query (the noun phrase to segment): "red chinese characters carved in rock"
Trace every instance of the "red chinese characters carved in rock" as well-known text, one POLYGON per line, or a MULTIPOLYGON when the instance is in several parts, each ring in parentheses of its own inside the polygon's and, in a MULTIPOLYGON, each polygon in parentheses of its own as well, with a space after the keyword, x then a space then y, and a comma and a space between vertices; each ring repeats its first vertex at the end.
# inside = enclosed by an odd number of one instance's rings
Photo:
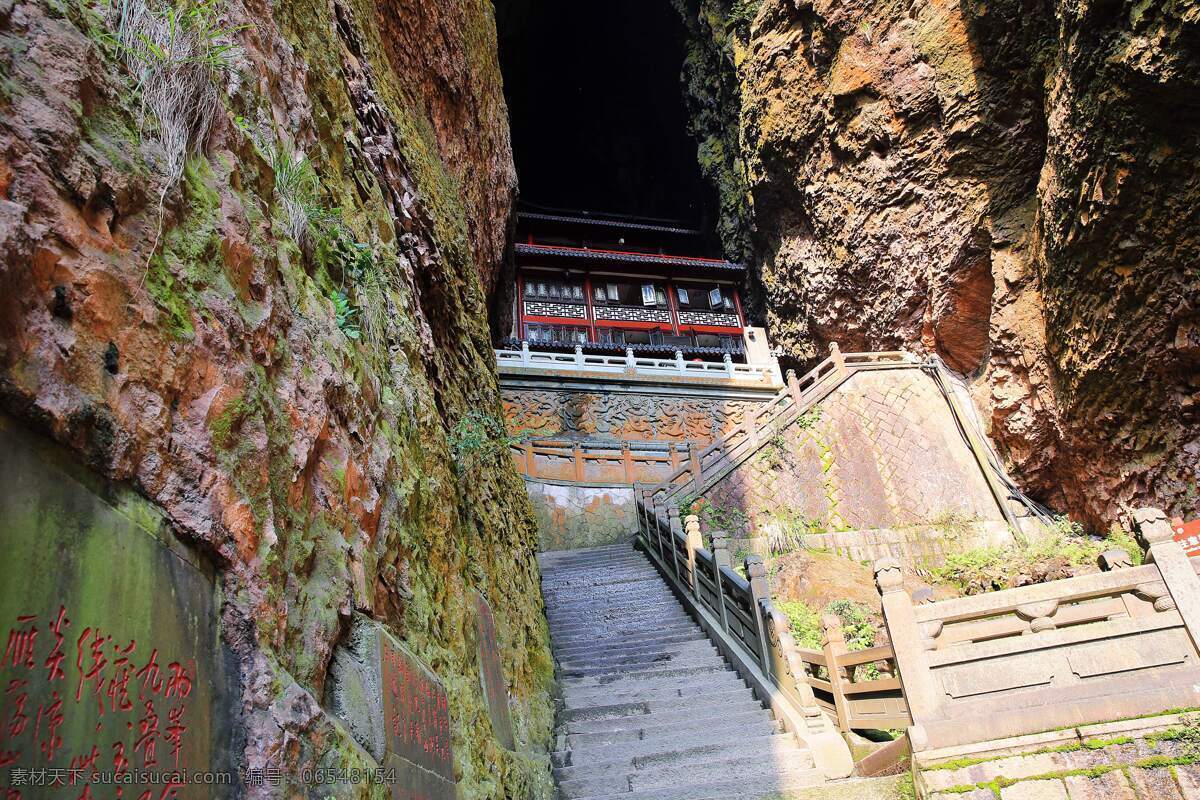
POLYGON ((453 775, 448 701, 444 689, 411 658, 384 638, 381 649, 382 667, 384 686, 384 714, 389 751, 452 781, 453 775))
POLYGON ((62 606, 51 615, 21 615, 10 621, 0 675, 0 798, 16 800, 35 797, 91 798, 114 797, 136 800, 164 800, 176 796, 180 784, 169 782, 151 787, 95 783, 101 773, 120 774, 143 769, 165 774, 184 770, 188 731, 187 702, 197 679, 195 662, 172 660, 154 648, 139 647, 137 640, 121 641, 99 627, 74 624, 71 612, 62 606), (87 739, 64 741, 63 730, 87 730, 87 739))

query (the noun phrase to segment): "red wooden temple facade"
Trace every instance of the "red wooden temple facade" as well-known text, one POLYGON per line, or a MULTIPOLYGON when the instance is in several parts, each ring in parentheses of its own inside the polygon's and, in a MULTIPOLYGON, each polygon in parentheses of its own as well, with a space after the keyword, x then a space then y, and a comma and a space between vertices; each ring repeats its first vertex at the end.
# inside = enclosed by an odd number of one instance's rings
POLYGON ((627 348, 646 355, 681 352, 689 359, 722 360, 727 353, 735 361, 744 360, 746 327, 741 295, 744 266, 699 254, 703 251, 701 232, 668 222, 601 215, 523 212, 518 216, 517 277, 514 342, 526 341, 535 349, 573 349, 579 345, 589 352, 624 352, 627 348))

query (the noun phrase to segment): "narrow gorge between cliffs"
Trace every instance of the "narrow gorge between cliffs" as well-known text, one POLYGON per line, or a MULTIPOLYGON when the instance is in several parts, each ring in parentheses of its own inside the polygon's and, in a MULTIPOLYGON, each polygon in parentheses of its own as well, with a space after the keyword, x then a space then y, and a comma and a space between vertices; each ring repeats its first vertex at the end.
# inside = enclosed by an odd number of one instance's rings
POLYGON ((1200 798, 1200 4, 1195 0, 609 0, 0 0, 0 624, 0 792, 6 799, 783 800, 1200 798))

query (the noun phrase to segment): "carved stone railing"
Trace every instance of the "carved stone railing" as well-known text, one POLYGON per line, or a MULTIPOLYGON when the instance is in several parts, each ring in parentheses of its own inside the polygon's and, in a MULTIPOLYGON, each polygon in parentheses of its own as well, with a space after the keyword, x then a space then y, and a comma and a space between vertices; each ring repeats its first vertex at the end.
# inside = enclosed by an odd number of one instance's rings
POLYGON ((847 777, 853 769, 853 759, 833 720, 824 714, 805 676, 805 664, 791 636, 788 618, 772 604, 763 562, 759 556, 749 556, 744 563, 748 580, 732 569, 727 535, 715 533, 711 550, 703 548, 699 520, 694 515, 681 524, 678 507, 648 506, 639 502, 639 544, 717 646, 788 729, 808 745, 817 767, 829 778, 847 777))
POLYGON ((609 485, 648 482, 676 470, 691 459, 698 446, 694 443, 670 442, 657 443, 611 442, 584 442, 548 439, 536 440, 518 441, 510 445, 510 453, 519 473, 533 480, 563 481, 609 485))
POLYGON ((851 652, 846 643, 840 618, 826 614, 822 619, 822 652, 801 650, 802 657, 810 664, 808 680, 821 707, 835 716, 842 731, 903 729, 911 724, 899 679, 896 674, 894 650, 889 643, 851 652), (876 676, 870 675, 870 667, 875 667, 876 676), (812 667, 824 668, 816 673, 812 667))
POLYGON ((901 352, 842 353, 835 342, 830 347, 831 355, 802 377, 798 377, 790 370, 786 377, 786 386, 772 398, 747 412, 742 423, 728 435, 695 454, 691 459, 650 490, 657 501, 665 501, 686 494, 697 495, 722 478, 795 420, 812 409, 852 376, 860 371, 902 368, 919 368, 920 362, 913 354, 901 352))
POLYGON ((1112 551, 1101 556, 1102 573, 981 595, 915 605, 903 587, 900 563, 883 558, 874 566, 885 619, 913 725, 910 737, 915 751, 968 744, 1200 705, 1200 580, 1160 510, 1142 508, 1134 517, 1147 550, 1146 565, 1133 567, 1124 551, 1112 551))
POLYGON ((735 363, 727 353, 722 362, 692 361, 686 359, 681 351, 677 351, 672 359, 662 359, 637 357, 632 349, 627 349, 624 357, 585 353, 583 346, 576 346, 573 353, 531 350, 527 341, 520 350, 496 350, 497 368, 506 369, 585 372, 597 375, 683 378, 705 378, 739 382, 759 386, 765 384, 770 387, 782 385, 783 379, 778 362, 773 359, 769 363, 755 364, 735 363))

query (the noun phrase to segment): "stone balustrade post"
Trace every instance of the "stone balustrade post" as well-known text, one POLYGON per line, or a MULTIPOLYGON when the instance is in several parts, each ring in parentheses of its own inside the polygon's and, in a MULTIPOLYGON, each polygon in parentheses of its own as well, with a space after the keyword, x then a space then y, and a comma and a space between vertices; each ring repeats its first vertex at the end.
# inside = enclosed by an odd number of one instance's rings
MULTIPOLYGON (((1122 549, 1113 549, 1105 551, 1098 556, 1097 562, 1101 570, 1106 572, 1132 568, 1132 560, 1130 554, 1122 549)), ((1135 593, 1126 593, 1121 594, 1121 600, 1127 616, 1132 617, 1138 616, 1141 610, 1135 593)))
POLYGON ((703 547, 703 542, 699 517, 694 514, 689 514, 684 521, 685 533, 687 541, 688 573, 690 577, 693 595, 702 606, 700 584, 696 576, 696 550, 703 547))
POLYGON ((796 374, 795 370, 787 370, 786 380, 793 403, 799 405, 801 401, 801 391, 799 385, 799 380, 796 374))
POLYGON ((664 530, 669 530, 669 519, 666 514, 662 512, 659 499, 656 494, 652 494, 651 518, 654 528, 655 544, 664 565, 668 564, 666 551, 664 549, 664 530))
POLYGON ((683 531, 680 516, 680 511, 677 504, 672 503, 668 509, 669 527, 668 545, 670 556, 670 562, 673 568, 673 575, 678 579, 681 574, 683 566, 679 563, 678 550, 675 545, 676 537, 683 535, 683 531))
MULTIPOLYGON (((918 625, 912 600, 904 588, 901 563, 891 556, 875 561, 874 569, 877 587, 881 595, 885 623, 894 652, 897 669, 914 727, 919 726, 936 712, 937 705, 935 686, 928 662, 923 635, 918 625)), ((910 738, 916 750, 923 736, 910 738)))
POLYGON ((634 506, 638 519, 637 523, 639 531, 644 531, 644 513, 645 491, 644 485, 640 482, 633 482, 632 487, 634 502, 634 506))
POLYGON ((674 358, 677 370, 681 375, 685 373, 685 362, 681 350, 676 350, 674 354, 674 358))
POLYGON ((697 446, 693 441, 688 444, 689 462, 694 486, 693 491, 697 492, 701 491, 702 481, 702 467, 697 446))
POLYGON ((730 535, 727 531, 720 530, 711 532, 712 546, 712 552, 715 564, 719 567, 732 568, 732 561, 729 547, 730 535))
POLYGON ((582 367, 584 366, 583 348, 581 345, 576 345, 574 349, 575 363, 577 366, 582 367))
POLYGON ((528 341, 521 341, 521 361, 523 366, 527 366, 531 364, 530 347, 528 341))
POLYGON ((822 633, 822 649, 825 659, 828 677, 834 699, 839 728, 844 731, 849 731, 849 710, 844 685, 848 679, 844 669, 838 664, 838 657, 848 651, 841 621, 836 615, 828 614, 821 617, 822 633))
POLYGON ((763 602, 770 602, 770 590, 765 567, 762 557, 756 554, 745 557, 744 566, 750 587, 752 603, 752 611, 756 626, 760 645, 760 664, 765 675, 771 675, 769 639, 763 614, 763 602))
POLYGON ((630 369, 636 369, 636 359, 632 348, 626 348, 625 352, 626 366, 630 369))
POLYGON ((525 464, 525 474, 532 478, 536 478, 536 463, 534 451, 532 442, 524 441, 521 445, 524 456, 525 464))
POLYGON ((734 369, 731 355, 729 353, 725 353, 722 358, 725 368, 726 374, 732 377, 734 373, 734 369))
POLYGON ((723 630, 728 631, 728 621, 725 602, 723 578, 721 572, 722 568, 732 568, 732 562, 729 547, 730 534, 726 531, 713 531, 711 535, 713 560, 716 579, 716 589, 719 619, 723 630))
POLYGON ((1196 573, 1189 558, 1180 543, 1174 540, 1174 532, 1164 512, 1156 508, 1141 508, 1134 511, 1133 518, 1139 535, 1147 549, 1147 560, 1157 566, 1172 600, 1184 622, 1194 646, 1200 649, 1200 577, 1196 573))
POLYGON ((582 449, 580 443, 576 442, 573 447, 573 453, 575 480, 580 482, 584 482, 585 472, 585 467, 582 449))
POLYGON ((1105 551, 1098 556, 1098 565, 1102 571, 1112 571, 1123 569, 1132 568, 1132 560, 1130 554, 1124 550, 1120 549, 1114 549, 1105 551))
POLYGON ((845 372, 846 368, 845 359, 837 342, 830 342, 830 356, 838 372, 841 373, 845 372))
POLYGON ((755 407, 748 409, 746 418, 749 425, 749 436, 752 443, 752 449, 756 449, 761 439, 760 417, 761 407, 755 407))

